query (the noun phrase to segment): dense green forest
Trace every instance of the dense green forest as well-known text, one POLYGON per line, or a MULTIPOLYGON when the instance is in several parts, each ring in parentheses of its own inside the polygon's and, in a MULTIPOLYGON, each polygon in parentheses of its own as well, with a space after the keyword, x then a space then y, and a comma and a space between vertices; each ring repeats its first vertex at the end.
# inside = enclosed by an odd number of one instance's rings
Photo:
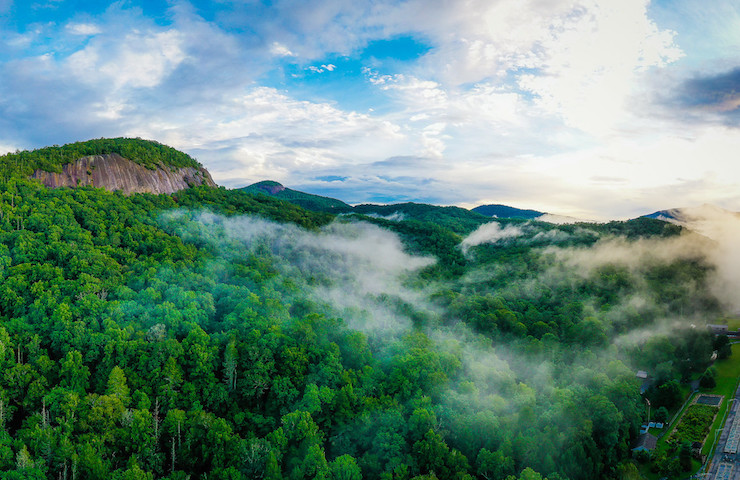
MULTIPOLYGON (((714 269, 699 250, 679 247, 708 241, 658 220, 556 226, 519 220, 479 223, 451 208, 445 218, 389 219, 313 212, 268 196, 200 186, 170 195, 122 194, 91 188, 49 190, 30 180, 12 179, 0 185, 0 473, 2 479, 407 479, 566 480, 621 479, 635 473, 630 447, 646 414, 635 369, 648 369, 657 379, 647 394, 655 407, 673 408, 682 401, 677 387, 707 369, 714 342, 706 330, 689 326, 722 313, 708 286, 714 269)), ((427 216, 432 210, 413 207, 427 216)))
POLYGON ((103 138, 57 146, 59 145, 28 151, 18 151, 0 156, 0 171, 6 181, 13 177, 21 178, 30 176, 34 170, 39 169, 51 172, 60 172, 63 165, 77 160, 85 156, 109 154, 118 154, 128 159, 151 169, 159 167, 200 167, 199 163, 188 155, 171 147, 149 140, 134 138, 103 138))

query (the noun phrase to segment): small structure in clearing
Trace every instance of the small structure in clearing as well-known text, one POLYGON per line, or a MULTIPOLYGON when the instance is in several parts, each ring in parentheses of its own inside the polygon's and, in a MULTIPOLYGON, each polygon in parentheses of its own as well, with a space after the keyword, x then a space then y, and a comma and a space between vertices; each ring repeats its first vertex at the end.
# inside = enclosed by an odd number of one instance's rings
POLYGON ((721 403, 724 397, 720 395, 710 395, 702 394, 696 399, 695 403, 703 405, 708 405, 718 407, 721 403))
POLYGON ((638 437, 637 441, 631 450, 634 452, 643 451, 652 452, 656 447, 658 438, 656 436, 649 433, 644 433, 638 437))
POLYGON ((728 325, 712 324, 707 324, 707 327, 711 332, 712 333, 716 335, 728 335, 729 331, 728 325))

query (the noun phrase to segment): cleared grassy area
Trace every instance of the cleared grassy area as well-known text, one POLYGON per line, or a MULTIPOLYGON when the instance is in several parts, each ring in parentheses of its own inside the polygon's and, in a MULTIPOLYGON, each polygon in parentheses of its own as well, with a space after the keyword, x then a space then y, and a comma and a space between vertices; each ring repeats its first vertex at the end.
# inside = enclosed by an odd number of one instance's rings
POLYGON ((731 344, 732 354, 728 359, 717 361, 715 364, 717 375, 716 380, 717 384, 714 389, 707 391, 708 393, 724 395, 725 399, 720 407, 720 411, 710 430, 708 440, 705 444, 702 450, 702 454, 708 454, 717 430, 722 427, 722 422, 726 416, 726 412, 733 398, 740 379, 740 344, 731 344))
POLYGON ((728 325, 728 329, 732 331, 737 331, 740 326, 740 318, 727 318, 729 319, 724 319, 720 322, 717 323, 725 323, 728 325))
MULTIPOLYGON (((713 423, 704 446, 701 453, 708 456, 708 461, 711 461, 711 457, 714 453, 714 441, 719 438, 718 430, 722 427, 735 394, 740 380, 740 344, 731 344, 732 354, 728 359, 716 361, 715 366, 717 373, 716 380, 717 384, 715 388, 704 392, 714 394, 723 395, 725 399, 720 407, 720 410, 713 423)), ((692 473, 698 471, 697 467, 692 473)), ((738 323, 740 326, 740 319, 738 323)))
POLYGON ((685 411, 692 403, 694 399, 689 387, 682 384, 682 392, 687 400, 676 412, 672 411, 669 413, 671 414, 670 419, 675 417, 676 421, 659 433, 655 429, 651 430, 651 433, 659 436, 659 437, 655 452, 658 453, 666 452, 668 448, 666 442, 671 436, 676 426, 677 426, 685 411))
MULTIPOLYGON (((661 456, 669 456, 668 452, 669 448, 667 441, 671 436, 674 430, 679 423, 686 409, 692 404, 694 397, 688 386, 682 385, 682 391, 685 395, 687 400, 679 409, 677 413, 670 411, 672 419, 675 414, 676 421, 668 427, 663 429, 661 433, 654 429, 649 432, 659 436, 658 441, 655 449, 652 454, 652 458, 657 458, 661 456)), ((640 474, 648 480, 657 480, 664 477, 664 475, 650 470, 652 462, 639 466, 640 474)), ((692 462, 692 471, 686 473, 686 478, 694 472, 701 466, 698 461, 695 466, 692 462)))
MULTIPOLYGON (((728 359, 716 361, 714 365, 717 373, 715 389, 701 389, 701 393, 723 395, 724 399, 722 403, 706 438, 702 453, 706 455, 713 454, 714 440, 719 437, 718 431, 726 418, 728 408, 737 388, 740 377, 740 344, 732 344, 732 354, 728 359)), ((667 454, 669 447, 666 442, 675 428, 681 421, 680 419, 663 432, 658 441, 656 449, 653 453, 653 458, 663 454, 667 454)), ((657 480, 663 476, 650 471, 650 464, 640 466, 640 473, 649 480, 657 480)), ((679 478, 687 478, 696 473, 702 465, 695 460, 692 464, 692 470, 679 478)), ((736 329, 740 327, 740 319, 732 319, 727 321, 730 329, 736 329)), ((681 412, 677 418, 681 418, 684 412, 681 412)), ((692 397, 686 408, 691 404, 692 397)), ((650 432, 656 434, 655 429, 650 432)))

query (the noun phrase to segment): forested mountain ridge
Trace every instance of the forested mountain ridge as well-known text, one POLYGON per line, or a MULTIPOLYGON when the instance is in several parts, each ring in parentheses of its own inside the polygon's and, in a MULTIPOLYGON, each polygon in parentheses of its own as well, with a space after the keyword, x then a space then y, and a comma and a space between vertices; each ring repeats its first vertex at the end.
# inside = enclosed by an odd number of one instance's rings
POLYGON ((250 193, 260 193, 282 199, 310 210, 332 213, 355 213, 393 220, 413 219, 423 221, 444 222, 445 226, 451 228, 459 233, 464 230, 469 231, 489 220, 493 216, 500 218, 533 219, 544 214, 531 210, 524 210, 502 205, 485 205, 468 210, 463 208, 451 206, 442 206, 411 202, 388 204, 361 204, 352 206, 338 199, 311 194, 287 188, 278 182, 269 180, 265 180, 240 189, 250 193))
POLYGON ((91 186, 130 193, 172 193, 185 188, 198 185, 216 186, 207 170, 191 157, 172 148, 153 141, 127 138, 99 139, 59 146, 48 147, 31 151, 10 153, 0 157, 0 176, 6 179, 24 177, 39 180, 49 188, 91 186))
POLYGON ((96 155, 117 154, 134 162, 150 169, 161 167, 203 167, 195 159, 184 153, 173 148, 152 140, 118 137, 120 138, 101 138, 67 144, 61 146, 57 145, 32 150, 18 151, 0 156, 0 168, 4 176, 13 175, 19 177, 27 177, 33 171, 38 169, 51 172, 59 172, 62 165, 71 163, 83 157, 96 155))
POLYGON ((472 211, 479 213, 488 217, 511 218, 535 219, 545 214, 546 213, 528 209, 521 209, 505 205, 497 204, 492 204, 488 205, 481 205, 472 209, 472 211))
POLYGON ((310 194, 287 188, 275 181, 266 180, 242 188, 242 190, 248 193, 259 194, 266 194, 298 205, 305 209, 330 213, 345 213, 352 210, 351 206, 337 199, 310 194))
POLYGON ((722 299, 712 289, 719 271, 705 253, 712 243, 678 226, 651 219, 596 225, 554 225, 521 220, 493 220, 456 210, 406 203, 404 214, 390 218, 319 213, 261 194, 198 185, 169 195, 111 192, 99 188, 49 189, 38 182, 16 177, 0 183, 0 478, 77 479, 433 479, 560 480, 627 479, 634 472, 630 449, 646 410, 635 370, 649 370, 656 380, 647 395, 655 408, 680 404, 679 385, 706 370, 714 344, 706 330, 689 326, 724 314, 722 299))

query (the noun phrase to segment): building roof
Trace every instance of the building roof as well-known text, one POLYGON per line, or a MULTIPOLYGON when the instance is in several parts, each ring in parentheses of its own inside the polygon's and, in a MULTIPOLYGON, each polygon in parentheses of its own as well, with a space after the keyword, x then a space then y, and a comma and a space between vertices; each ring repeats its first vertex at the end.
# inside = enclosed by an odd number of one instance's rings
POLYGON ((707 324, 707 328, 708 328, 714 332, 728 332, 728 325, 714 324, 707 324))
POLYGON ((633 448, 633 450, 643 449, 653 451, 656 447, 658 438, 650 433, 646 433, 639 436, 638 439, 633 448))

